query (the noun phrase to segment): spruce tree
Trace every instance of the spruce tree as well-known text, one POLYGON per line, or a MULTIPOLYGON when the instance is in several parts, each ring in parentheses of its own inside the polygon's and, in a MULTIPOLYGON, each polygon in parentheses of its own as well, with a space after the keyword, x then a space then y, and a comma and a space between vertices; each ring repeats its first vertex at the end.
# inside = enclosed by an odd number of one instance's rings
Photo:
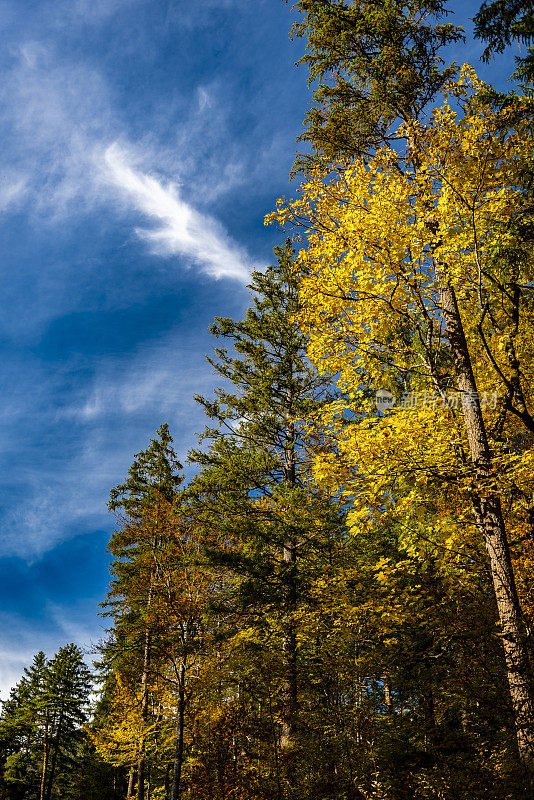
MULTIPOLYGON (((162 548, 167 546, 166 531, 169 508, 175 503, 183 478, 180 473, 182 466, 178 460, 172 445, 173 441, 167 424, 163 424, 146 450, 137 453, 125 481, 110 491, 109 509, 123 513, 119 525, 110 540, 109 549, 114 559, 111 567, 114 578, 111 591, 105 604, 110 609, 107 613, 115 618, 110 658, 115 668, 121 671, 127 670, 141 686, 141 720, 146 729, 149 716, 149 685, 153 666, 154 650, 161 646, 161 621, 154 618, 155 580, 162 548)), ((143 737, 139 744, 136 773, 138 800, 144 800, 146 772, 145 742, 143 737)), ((134 775, 132 770, 127 796, 132 796, 134 775)))
POLYGON ((43 651, 36 654, 30 667, 24 669, 23 677, 11 691, 8 700, 3 702, 0 720, 0 743, 3 764, 2 778, 14 800, 31 792, 37 794, 40 779, 39 766, 41 761, 42 739, 41 733, 42 729, 41 722, 46 705, 44 695, 47 661, 43 651))
POLYGON ((210 558, 234 576, 234 609, 241 607, 268 641, 268 619, 277 621, 281 651, 279 744, 283 777, 288 797, 297 774, 299 687, 298 611, 306 591, 306 574, 330 535, 339 535, 343 529, 342 517, 325 495, 315 490, 310 471, 310 442, 306 440, 303 421, 322 404, 331 382, 318 374, 306 359, 306 340, 294 320, 299 308, 298 288, 293 271, 293 251, 290 242, 274 250, 278 261, 263 272, 254 271, 250 286, 253 302, 242 321, 218 317, 210 331, 230 346, 217 348, 215 357, 208 359, 217 373, 226 380, 225 388, 218 388, 214 400, 198 397, 212 423, 201 438, 210 442, 209 449, 192 451, 189 459, 202 468, 187 491, 194 504, 199 521, 203 519, 210 558))
POLYGON ((88 717, 88 700, 92 685, 90 672, 85 664, 81 650, 75 644, 67 644, 47 663, 44 653, 38 653, 4 705, 0 719, 0 737, 4 759, 3 780, 11 800, 28 797, 44 800, 68 796, 73 788, 73 780, 81 755, 84 732, 83 727, 88 717))
POLYGON ((514 76, 528 86, 532 86, 534 75, 534 49, 532 43, 534 39, 534 3, 530 0, 495 0, 488 2, 484 1, 474 19, 475 25, 475 37, 487 42, 482 59, 488 61, 497 54, 500 54, 515 41, 526 46, 526 53, 515 57, 516 69, 514 76))
POLYGON ((83 738, 83 727, 88 717, 88 701, 92 685, 91 674, 84 661, 82 651, 74 644, 68 644, 60 649, 47 665, 42 696, 44 708, 43 752, 40 793, 40 800, 50 800, 54 797, 64 796, 78 758, 83 738))
POLYGON ((449 13, 446 0, 389 0, 385 2, 355 2, 351 0, 300 0, 294 6, 303 14, 294 25, 293 36, 307 39, 306 53, 298 63, 308 65, 310 84, 315 86, 314 101, 305 119, 306 132, 299 138, 310 146, 311 151, 296 158, 295 171, 313 172, 318 169, 327 171, 363 154, 371 154, 376 148, 395 141, 398 137, 398 126, 419 116, 455 71, 455 64, 445 64, 441 50, 463 39, 463 29, 442 21, 449 13))

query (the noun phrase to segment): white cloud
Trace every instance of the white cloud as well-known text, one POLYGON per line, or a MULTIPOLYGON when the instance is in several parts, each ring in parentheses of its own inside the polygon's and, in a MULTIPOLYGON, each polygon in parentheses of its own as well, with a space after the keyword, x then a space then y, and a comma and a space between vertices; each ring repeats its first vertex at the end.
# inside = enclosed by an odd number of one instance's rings
POLYGON ((59 635, 59 641, 64 640, 77 643, 83 649, 91 650, 104 636, 106 625, 104 620, 94 620, 94 608, 96 598, 81 598, 77 602, 67 605, 50 602, 46 604, 47 619, 54 623, 54 627, 59 635))
POLYGON ((170 181, 165 185, 156 178, 132 167, 128 162, 128 154, 116 143, 106 149, 105 158, 109 180, 140 213, 157 222, 158 226, 151 230, 137 229, 137 234, 152 243, 154 252, 165 256, 182 255, 200 265, 205 273, 214 278, 229 277, 246 283, 250 275, 249 260, 244 250, 234 243, 222 226, 214 219, 197 211, 181 198, 178 186, 170 181))
MULTIPOLYGON (((193 399, 195 393, 211 393, 216 378, 204 357, 199 357, 198 350, 188 350, 185 332, 177 328, 165 337, 147 347, 140 348, 139 352, 130 357, 116 357, 100 363, 90 389, 78 405, 71 405, 64 413, 66 417, 73 416, 81 422, 100 425, 111 418, 125 418, 133 415, 151 413, 155 407, 162 417, 177 421, 176 427, 183 433, 196 423, 202 427, 204 420, 203 412, 193 399)), ((201 331, 194 331, 197 336, 201 331)))
MULTIPOLYGON (((0 642, 0 698, 7 699, 11 688, 18 683, 22 676, 25 667, 29 667, 35 654, 38 650, 39 646, 35 649, 33 644, 29 643, 24 647, 19 647, 14 643, 5 644, 0 642)), ((19 632, 20 630, 21 619, 14 620, 11 615, 4 615, 4 621, 10 626, 17 625, 19 632)))
POLYGON ((95 619, 95 610, 99 598, 84 598, 75 603, 60 605, 56 603, 46 602, 45 613, 42 620, 29 620, 18 614, 3 612, 0 617, 3 632, 0 638, 0 699, 7 699, 11 688, 19 682, 26 667, 30 667, 36 653, 42 650, 49 659, 63 646, 70 642, 75 642, 85 653, 85 662, 91 668, 94 657, 91 653, 95 645, 104 637, 105 621, 95 619))
POLYGON ((123 479, 132 461, 132 454, 143 449, 163 421, 169 422, 178 456, 184 464, 187 452, 195 443, 195 433, 203 429, 205 422, 203 410, 194 400, 195 393, 210 396, 217 378, 202 354, 210 343, 202 340, 207 322, 199 311, 199 325, 190 324, 186 332, 179 326, 157 340, 143 345, 135 352, 106 358, 95 362, 93 378, 82 382, 68 397, 68 401, 59 408, 57 403, 62 381, 47 375, 37 361, 32 361, 22 374, 13 367, 8 370, 6 380, 11 389, 6 389, 0 408, 0 464, 5 473, 0 557, 17 556, 31 564, 61 542, 88 530, 109 529, 113 524, 105 509, 110 489, 123 479), (43 442, 54 442, 51 453, 41 446, 43 442), (24 458, 19 458, 23 430, 24 458))
POLYGON ((108 83, 97 69, 84 63, 63 63, 54 49, 32 39, 12 47, 13 62, 0 89, 0 133, 3 139, 4 172, 0 179, 0 212, 25 200, 33 223, 57 225, 101 210, 119 197, 121 205, 137 211, 157 224, 151 230, 135 230, 139 237, 150 243, 153 254, 164 256, 181 256, 200 266, 203 272, 213 278, 227 277, 246 283, 250 273, 250 257, 209 213, 209 205, 242 182, 246 173, 239 148, 235 149, 228 131, 227 111, 218 98, 218 86, 199 86, 192 98, 189 113, 175 125, 175 140, 164 146, 158 140, 157 131, 149 130, 133 147, 129 142, 108 83), (177 175, 197 191, 192 203, 184 198, 175 180, 177 175), (170 177, 167 182, 156 174, 170 177))
POLYGON ((17 177, 15 176, 9 176, 0 180, 0 212, 3 212, 21 202, 26 196, 28 189, 28 179, 24 176, 17 177))

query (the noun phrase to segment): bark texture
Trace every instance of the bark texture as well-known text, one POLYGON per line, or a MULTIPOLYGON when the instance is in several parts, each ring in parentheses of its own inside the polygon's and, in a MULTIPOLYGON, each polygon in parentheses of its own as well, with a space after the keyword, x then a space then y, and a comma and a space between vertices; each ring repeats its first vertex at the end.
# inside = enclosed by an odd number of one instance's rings
MULTIPOLYGON (((289 536, 283 545, 284 589, 285 617, 283 643, 285 673, 282 688, 282 723, 280 741, 282 756, 286 763, 286 773, 291 772, 291 760, 290 755, 293 749, 298 698, 297 653, 296 627, 294 619, 294 612, 296 604, 296 566, 297 557, 296 542, 294 537, 289 536)), ((295 451, 296 430, 291 422, 287 427, 284 461, 284 481, 291 486, 295 486, 297 481, 297 469, 295 451)), ((287 396, 287 411, 291 414, 292 404, 292 392, 288 389, 287 396)))
POLYGON ((504 520, 499 495, 487 488, 492 469, 492 459, 477 389, 460 313, 453 288, 446 284, 442 289, 442 307, 455 368, 458 387, 461 393, 463 410, 473 467, 473 485, 472 500, 476 521, 484 540, 489 559, 507 668, 507 675, 515 721, 519 754, 529 779, 531 797, 534 784, 534 709, 531 666, 529 658, 527 633, 522 614, 513 571, 504 520))

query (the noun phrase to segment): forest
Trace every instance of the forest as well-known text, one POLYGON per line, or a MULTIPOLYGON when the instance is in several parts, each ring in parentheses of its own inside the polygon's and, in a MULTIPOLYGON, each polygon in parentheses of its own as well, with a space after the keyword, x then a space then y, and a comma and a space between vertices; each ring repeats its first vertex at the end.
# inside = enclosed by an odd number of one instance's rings
POLYGON ((504 94, 484 82, 469 64, 457 65, 447 56, 465 33, 449 20, 446 0, 298 0, 292 36, 307 45, 299 66, 309 72, 311 100, 294 169, 295 199, 280 198, 264 221, 281 229, 272 266, 252 272, 249 309, 241 320, 217 317, 210 330, 217 342, 208 360, 220 383, 214 397, 198 396, 207 425, 188 457, 187 481, 167 423, 148 435, 122 483, 111 489, 109 507, 116 523, 109 541, 112 581, 101 611, 109 634, 99 647, 93 672, 77 644, 66 644, 51 659, 40 651, 3 704, 0 719, 0 798, 7 800, 459 800, 534 800, 534 226, 534 4, 529 0, 485 2, 475 18, 475 36, 485 42, 485 59, 496 59, 512 44, 517 50, 514 90, 504 94))

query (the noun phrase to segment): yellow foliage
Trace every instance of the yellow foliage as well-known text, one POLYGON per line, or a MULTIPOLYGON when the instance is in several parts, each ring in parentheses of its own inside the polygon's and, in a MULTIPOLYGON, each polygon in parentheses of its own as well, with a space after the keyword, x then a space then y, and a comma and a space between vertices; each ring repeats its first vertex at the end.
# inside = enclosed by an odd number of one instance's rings
MULTIPOLYGON (((302 186, 299 200, 280 205, 266 220, 308 227, 308 243, 298 257, 302 303, 301 324, 309 339, 309 357, 322 371, 335 375, 341 395, 312 421, 331 442, 331 449, 316 456, 315 477, 331 490, 340 492, 351 506, 349 521, 354 532, 380 519, 419 520, 432 508, 428 523, 452 546, 458 544, 473 521, 469 499, 473 489, 473 472, 444 324, 440 296, 444 281, 455 289, 488 431, 498 430, 497 422, 511 384, 518 378, 512 361, 519 363, 527 407, 534 378, 534 336, 532 292, 533 253, 530 243, 518 234, 519 220, 523 229, 534 223, 526 181, 534 140, 528 124, 527 101, 518 98, 502 109, 491 106, 473 69, 465 64, 458 80, 445 88, 443 104, 424 123, 414 122, 400 129, 398 151, 385 147, 370 160, 358 159, 330 182, 317 175, 302 186), (396 395, 397 404, 378 415, 374 407, 374 393, 382 387, 396 395)), ((498 490, 510 506, 510 527, 524 528, 524 499, 534 491, 532 442, 522 437, 522 424, 509 413, 493 443, 494 472, 484 485, 477 484, 478 495, 498 490)))

